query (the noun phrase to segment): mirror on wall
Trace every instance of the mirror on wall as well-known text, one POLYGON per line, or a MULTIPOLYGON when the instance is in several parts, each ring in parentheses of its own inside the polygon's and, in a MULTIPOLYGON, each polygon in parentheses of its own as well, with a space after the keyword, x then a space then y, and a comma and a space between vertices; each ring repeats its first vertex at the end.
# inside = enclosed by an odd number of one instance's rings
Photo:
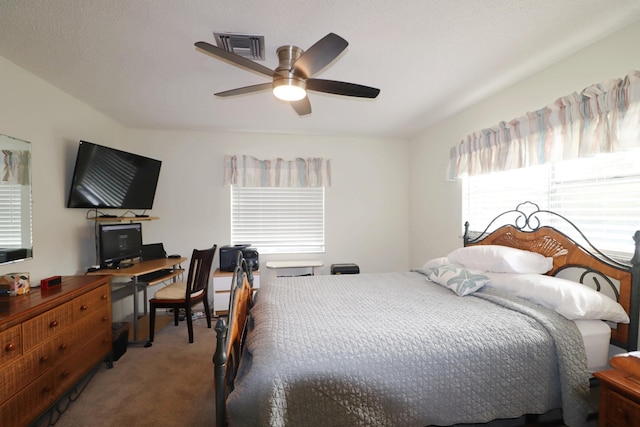
POLYGON ((32 240, 31 156, 31 143, 4 135, 0 135, 0 145, 2 160, 0 179, 0 264, 14 262, 32 258, 33 253, 32 240))

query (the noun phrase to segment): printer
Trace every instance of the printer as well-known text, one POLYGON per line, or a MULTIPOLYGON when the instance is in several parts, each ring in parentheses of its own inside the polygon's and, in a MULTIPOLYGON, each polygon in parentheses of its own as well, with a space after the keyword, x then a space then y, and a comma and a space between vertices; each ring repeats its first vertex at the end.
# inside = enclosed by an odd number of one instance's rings
POLYGON ((220 267, 220 271, 231 272, 235 270, 238 251, 241 251, 248 265, 254 271, 259 269, 259 256, 258 252, 255 248, 251 248, 249 244, 239 244, 235 245, 227 245, 220 247, 219 251, 220 267))

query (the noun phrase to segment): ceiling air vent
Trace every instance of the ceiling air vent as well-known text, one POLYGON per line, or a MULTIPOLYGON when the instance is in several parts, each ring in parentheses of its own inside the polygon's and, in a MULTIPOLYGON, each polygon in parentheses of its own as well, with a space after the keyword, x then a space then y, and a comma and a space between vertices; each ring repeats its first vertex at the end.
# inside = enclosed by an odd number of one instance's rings
POLYGON ((248 35, 232 33, 213 33, 218 47, 246 58, 254 60, 264 60, 264 36, 248 35))

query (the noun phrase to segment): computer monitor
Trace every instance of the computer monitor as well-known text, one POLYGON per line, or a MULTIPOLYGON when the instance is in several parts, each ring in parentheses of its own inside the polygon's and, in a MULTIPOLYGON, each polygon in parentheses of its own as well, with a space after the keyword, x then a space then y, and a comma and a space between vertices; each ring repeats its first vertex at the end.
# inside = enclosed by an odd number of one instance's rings
POLYGON ((126 224, 99 224, 98 236, 99 240, 99 259, 101 267, 105 268, 123 268, 130 265, 129 263, 123 263, 123 261, 132 260, 141 256, 142 252, 142 223, 128 223, 126 224))

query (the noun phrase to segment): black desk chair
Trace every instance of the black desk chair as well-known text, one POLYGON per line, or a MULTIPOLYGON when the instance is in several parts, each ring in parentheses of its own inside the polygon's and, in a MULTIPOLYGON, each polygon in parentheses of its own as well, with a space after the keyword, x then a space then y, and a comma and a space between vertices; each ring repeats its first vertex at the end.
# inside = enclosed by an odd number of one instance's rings
POLYGON ((211 328, 211 313, 207 296, 213 261, 217 246, 216 244, 212 248, 203 250, 194 249, 191 258, 190 265, 186 282, 175 282, 155 292, 154 296, 150 301, 150 326, 148 347, 154 341, 156 308, 172 308, 174 312, 174 324, 178 326, 180 308, 185 310, 188 330, 189 342, 194 343, 193 332, 192 307, 200 302, 204 305, 208 328, 211 328))

